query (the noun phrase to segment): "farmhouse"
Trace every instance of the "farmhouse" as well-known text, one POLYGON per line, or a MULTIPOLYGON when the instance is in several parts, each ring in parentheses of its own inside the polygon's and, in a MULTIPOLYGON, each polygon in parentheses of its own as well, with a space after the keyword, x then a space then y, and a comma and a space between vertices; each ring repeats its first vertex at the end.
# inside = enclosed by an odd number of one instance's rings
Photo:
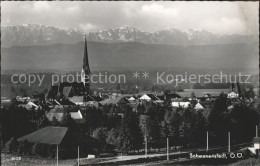
POLYGON ((75 131, 71 131, 66 127, 60 127, 48 126, 31 133, 21 137, 16 140, 20 142, 26 141, 31 144, 40 144, 51 151, 51 152, 55 152, 56 148, 62 149, 60 151, 63 155, 59 157, 69 158, 67 157, 77 157, 77 152, 73 149, 76 149, 78 145, 80 148, 81 155, 85 155, 86 156, 89 154, 98 154, 99 152, 98 141, 91 137, 85 136, 75 131))

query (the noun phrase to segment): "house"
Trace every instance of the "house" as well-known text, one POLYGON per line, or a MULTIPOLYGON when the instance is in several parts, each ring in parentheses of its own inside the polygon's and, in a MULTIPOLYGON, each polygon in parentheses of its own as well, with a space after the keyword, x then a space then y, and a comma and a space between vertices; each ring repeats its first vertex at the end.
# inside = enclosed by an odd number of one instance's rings
POLYGON ((37 102, 37 105, 36 102, 33 102, 31 101, 26 104, 28 105, 35 108, 36 109, 41 108, 40 104, 39 106, 37 102))
POLYGON ((227 94, 227 98, 232 98, 230 99, 235 98, 239 98, 239 94, 233 91, 232 91, 227 94))
POLYGON ((26 104, 18 104, 18 107, 21 107, 26 109, 29 110, 33 109, 34 108, 30 105, 26 104))
POLYGON ((136 99, 133 97, 129 97, 131 98, 127 98, 129 102, 134 102, 136 99))
POLYGON ((65 111, 63 106, 56 106, 50 110, 46 115, 46 116, 49 121, 53 121, 54 118, 56 118, 58 122, 59 121, 60 123, 61 119, 62 121, 63 115, 65 111))
POLYGON ((198 102, 194 107, 196 110, 203 110, 204 108, 202 104, 198 102))
POLYGON ((24 97, 18 96, 17 95, 16 100, 22 102, 26 102, 32 98, 28 97, 24 97))
MULTIPOLYGON (((58 147, 63 150, 64 154, 69 154, 71 155, 67 157, 73 157, 73 158, 77 157, 77 151, 74 151, 75 148, 80 147, 80 154, 86 157, 89 155, 87 154, 93 154, 98 155, 100 150, 99 149, 99 141, 89 136, 84 135, 76 131, 71 131, 66 127, 48 126, 28 134, 17 139, 18 142, 26 141, 30 144, 35 144, 35 143, 43 145, 45 148, 49 148, 55 152, 57 147, 58 147)), ((62 157, 66 158, 66 155, 62 157)), ((55 154, 56 156, 56 153, 52 153, 55 154)))
POLYGON ((95 105, 95 103, 97 103, 103 100, 103 98, 97 95, 98 96, 89 96, 91 95, 87 96, 86 103, 88 105, 95 105))
POLYGON ((250 147, 248 148, 253 154, 260 155, 260 137, 254 137, 253 140, 254 147, 250 147))
POLYGON ((159 98, 156 94, 145 94, 139 98, 142 102, 145 101, 151 102, 149 101, 151 101, 156 104, 162 104, 164 101, 159 98))
POLYGON ((75 96, 68 98, 70 101, 77 105, 84 105, 84 96, 75 96))
POLYGON ((70 112, 71 118, 77 123, 85 123, 85 119, 82 115, 81 111, 79 110, 76 112, 70 112))
MULTIPOLYGON (((47 117, 49 121, 53 121, 53 118, 56 118, 59 123, 62 119, 64 115, 65 111, 65 110, 64 106, 55 106, 54 108, 49 111, 46 115, 46 117, 47 117)), ((70 112, 70 115, 73 120, 77 123, 79 124, 84 123, 85 123, 85 119, 82 115, 81 111, 79 110, 76 112, 70 112)))
POLYGON ((54 145, 60 145, 66 134, 68 130, 68 128, 66 127, 59 127, 50 126, 43 128, 34 132, 24 136, 17 139, 17 141, 27 141, 33 143, 38 143, 54 145))
POLYGON ((254 148, 260 150, 260 137, 254 137, 253 141, 254 145, 254 148))
POLYGON ((111 104, 116 105, 121 105, 119 106, 125 105, 131 103, 124 97, 118 97, 116 98, 111 98, 103 100, 99 102, 101 105, 107 105, 111 104))
POLYGON ((42 108, 41 104, 43 104, 38 101, 28 101, 30 102, 19 104, 18 103, 18 107, 22 107, 28 110, 37 109, 38 109, 42 108))
POLYGON ((181 97, 181 96, 175 93, 167 93, 161 96, 157 96, 162 100, 175 101, 182 98, 181 97))
POLYGON ((103 100, 104 99, 99 96, 95 96, 87 95, 86 97, 84 96, 75 96, 68 98, 69 100, 70 101, 75 104, 78 105, 95 105, 95 103, 97 103, 103 100))
POLYGON ((204 97, 206 101, 208 101, 212 100, 212 95, 208 93, 207 94, 206 93, 204 97))
POLYGON ((159 96, 158 98, 156 94, 145 94, 138 99, 142 100, 151 101, 152 100, 153 101, 160 100, 159 96))
POLYGON ((180 107, 187 108, 191 106, 191 103, 189 102, 172 102, 172 107, 180 107))

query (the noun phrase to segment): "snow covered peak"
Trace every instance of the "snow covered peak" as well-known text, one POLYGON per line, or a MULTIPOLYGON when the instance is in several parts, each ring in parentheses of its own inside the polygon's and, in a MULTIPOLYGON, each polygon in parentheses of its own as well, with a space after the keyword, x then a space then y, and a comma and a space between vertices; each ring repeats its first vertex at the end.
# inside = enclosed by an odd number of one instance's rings
POLYGON ((145 32, 133 27, 117 27, 106 30, 102 30, 95 32, 82 32, 74 28, 58 28, 51 26, 42 25, 34 24, 22 24, 24 25, 6 26, 1 26, 2 36, 1 34, 2 44, 3 47, 31 45, 42 45, 60 43, 76 43, 83 40, 85 35, 86 35, 88 41, 105 42, 113 43, 114 42, 139 42, 149 44, 156 44, 179 45, 200 45, 217 44, 238 43, 242 43, 253 42, 257 40, 251 36, 235 35, 216 35, 201 29, 190 29, 183 31, 177 29, 171 28, 167 28, 163 30, 155 32, 145 32))

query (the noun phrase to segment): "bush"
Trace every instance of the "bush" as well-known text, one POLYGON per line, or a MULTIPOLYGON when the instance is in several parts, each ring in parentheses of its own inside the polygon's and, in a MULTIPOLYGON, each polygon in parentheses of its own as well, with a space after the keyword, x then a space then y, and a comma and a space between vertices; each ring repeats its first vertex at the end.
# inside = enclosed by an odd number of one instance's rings
POLYGON ((39 156, 40 154, 40 144, 36 143, 32 146, 32 147, 31 151, 32 155, 39 156))
POLYGON ((13 137, 5 144, 5 148, 7 149, 8 153, 12 153, 17 152, 17 148, 18 144, 17 140, 13 137))
POLYGON ((30 145, 28 141, 22 141, 18 143, 17 151, 19 153, 17 154, 26 155, 30 153, 30 149, 31 149, 30 145))

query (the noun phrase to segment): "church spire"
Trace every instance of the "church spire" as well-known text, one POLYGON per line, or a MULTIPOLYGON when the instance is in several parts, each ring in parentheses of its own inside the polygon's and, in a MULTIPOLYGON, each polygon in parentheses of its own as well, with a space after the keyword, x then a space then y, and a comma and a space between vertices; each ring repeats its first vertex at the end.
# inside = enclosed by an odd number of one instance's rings
POLYGON ((86 37, 85 35, 85 39, 84 52, 83 65, 83 69, 85 72, 85 74, 90 74, 90 70, 88 58, 87 44, 86 37))
POLYGON ((89 77, 91 76, 89 76, 91 71, 90 70, 88 58, 87 44, 86 37, 85 35, 84 53, 83 62, 83 66, 81 74, 81 80, 85 87, 85 93, 89 95, 90 93, 90 82, 88 81, 90 81, 89 77))

